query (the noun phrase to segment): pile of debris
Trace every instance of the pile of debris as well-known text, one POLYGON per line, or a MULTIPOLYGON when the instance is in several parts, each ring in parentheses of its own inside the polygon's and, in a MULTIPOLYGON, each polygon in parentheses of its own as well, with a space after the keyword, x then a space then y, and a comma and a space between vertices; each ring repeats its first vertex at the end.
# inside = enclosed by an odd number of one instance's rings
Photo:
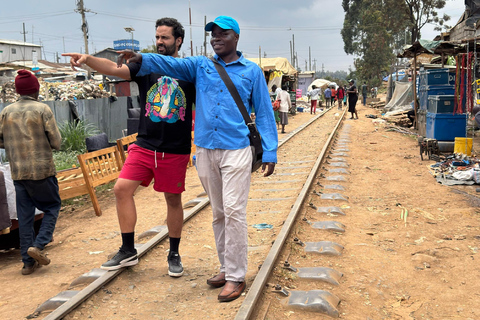
POLYGON ((15 86, 13 82, 7 82, 1 87, 0 88, 0 102, 11 103, 17 101, 17 100, 19 96, 16 92, 15 90, 15 86))
MULTIPOLYGON (((104 98, 114 96, 115 94, 105 90, 102 83, 97 83, 92 80, 87 80, 83 82, 76 82, 72 81, 68 82, 56 82, 54 83, 46 82, 39 78, 40 86, 40 95, 39 99, 42 101, 63 100, 62 101, 68 100, 104 98)), ((12 103, 18 100, 19 96, 15 91, 15 86, 14 82, 7 82, 0 89, 0 102, 12 103)))
POLYGON ((377 109, 384 108, 385 106, 385 101, 380 101, 376 102, 370 102, 368 105, 373 108, 377 109))
POLYGON ((480 176, 479 159, 475 157, 469 157, 462 154, 453 154, 448 156, 442 161, 431 165, 429 170, 439 183, 446 185, 462 185, 480 184, 480 176))
POLYGON ((407 115, 408 111, 398 111, 394 112, 390 112, 387 114, 382 116, 382 119, 386 120, 387 122, 395 124, 396 126, 408 128, 412 126, 412 124, 407 115))

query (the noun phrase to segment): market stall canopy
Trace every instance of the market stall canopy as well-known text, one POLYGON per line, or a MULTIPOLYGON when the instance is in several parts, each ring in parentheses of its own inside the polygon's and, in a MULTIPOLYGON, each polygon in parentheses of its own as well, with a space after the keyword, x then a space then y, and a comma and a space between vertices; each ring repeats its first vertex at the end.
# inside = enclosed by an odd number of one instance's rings
POLYGON ((439 54, 443 53, 448 54, 453 54, 461 50, 463 46, 454 44, 450 42, 442 41, 433 41, 421 39, 412 44, 404 47, 404 51, 396 56, 399 58, 411 58, 422 53, 429 53, 433 54, 434 53, 439 54))
POLYGON ((264 71, 275 70, 281 71, 284 75, 292 75, 294 76, 298 74, 298 72, 289 62, 287 58, 278 57, 276 58, 261 58, 263 59, 255 58, 249 58, 247 59, 255 63, 261 67, 264 71))
POLYGON ((322 88, 322 90, 326 89, 329 84, 332 83, 330 80, 322 79, 316 79, 310 84, 307 90, 309 91, 312 90, 312 86, 315 85, 318 89, 318 87, 322 88))

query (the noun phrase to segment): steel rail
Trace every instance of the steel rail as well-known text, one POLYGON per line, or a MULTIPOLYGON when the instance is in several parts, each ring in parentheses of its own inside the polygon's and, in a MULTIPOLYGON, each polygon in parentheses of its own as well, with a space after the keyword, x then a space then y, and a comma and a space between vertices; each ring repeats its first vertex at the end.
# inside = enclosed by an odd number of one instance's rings
POLYGON ((260 296, 271 273, 282 248, 294 224, 302 205, 306 198, 309 190, 331 144, 342 123, 345 114, 347 110, 345 110, 336 125, 333 132, 329 137, 324 145, 308 177, 283 226, 260 269, 245 298, 237 313, 235 320, 248 320, 252 314, 260 296))
MULTIPOLYGON (((44 318, 44 320, 60 320, 68 314, 74 309, 105 285, 123 272, 127 268, 122 268, 117 270, 107 272, 80 291, 73 297, 64 303, 44 318)), ((165 229, 148 241, 137 248, 137 253, 139 258, 145 254, 168 236, 168 230, 166 227, 165 229)), ((209 204, 209 199, 207 197, 184 215, 184 223, 194 216, 209 204)))
MULTIPOLYGON (((43 319, 45 320, 60 320, 62 319, 91 296, 112 280, 122 273, 127 268, 122 268, 117 270, 107 272, 91 283, 86 287, 78 292, 77 294, 54 310, 43 319)), ((145 254, 168 236, 168 229, 166 228, 150 240, 137 248, 137 253, 139 258, 145 254)), ((306 123, 296 128, 278 144, 278 149, 282 146, 298 133, 300 132, 316 121, 333 108, 328 108, 318 115, 306 123)), ((188 213, 184 214, 184 223, 194 216, 210 203, 209 199, 207 197, 190 210, 188 213)), ((330 143, 332 135, 330 135, 329 141, 330 143)))

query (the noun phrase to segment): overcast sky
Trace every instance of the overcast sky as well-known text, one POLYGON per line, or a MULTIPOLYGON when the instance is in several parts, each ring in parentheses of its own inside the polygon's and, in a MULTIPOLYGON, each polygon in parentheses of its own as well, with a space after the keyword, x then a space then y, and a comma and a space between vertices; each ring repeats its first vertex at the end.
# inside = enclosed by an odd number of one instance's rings
MULTIPOLYGON (((113 46, 113 40, 131 38, 123 27, 134 27, 134 38, 140 41, 141 49, 153 43, 156 19, 163 17, 174 17, 184 25, 186 32, 185 42, 181 50, 190 55, 190 34, 192 34, 193 53, 199 52, 203 42, 203 28, 205 15, 208 23, 219 15, 229 15, 236 19, 240 26, 240 39, 238 49, 248 57, 257 58, 261 46, 262 57, 287 57, 290 61, 290 43, 293 37, 300 67, 305 71, 305 60, 309 66, 309 47, 311 52, 312 71, 316 61, 316 70, 335 71, 353 69, 353 56, 345 54, 340 32, 343 25, 344 13, 341 4, 343 0, 279 0, 275 1, 255 0, 232 1, 208 0, 191 0, 191 28, 189 18, 189 0, 98 1, 84 0, 84 6, 92 12, 86 14, 89 30, 89 53, 113 46)), ((81 31, 81 14, 74 12, 77 0, 43 0, 9 1, 3 0, 0 11, 0 39, 23 40, 22 28, 24 22, 27 42, 43 45, 47 61, 54 61, 55 53, 84 51, 83 35, 81 31)), ((444 11, 453 18, 448 25, 454 25, 464 11, 464 0, 447 0, 447 6, 444 11)), ((433 31, 433 26, 429 26, 422 30, 422 38, 431 39, 438 33, 433 31)), ((207 39, 207 51, 212 52, 211 48, 207 39)))

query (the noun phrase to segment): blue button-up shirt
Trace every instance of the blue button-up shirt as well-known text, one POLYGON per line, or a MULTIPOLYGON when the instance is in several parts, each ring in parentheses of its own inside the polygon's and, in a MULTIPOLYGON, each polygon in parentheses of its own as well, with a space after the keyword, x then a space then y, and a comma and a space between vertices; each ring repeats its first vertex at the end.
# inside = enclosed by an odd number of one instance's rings
MULTIPOLYGON (((161 73, 182 80, 194 83, 197 91, 196 98, 195 131, 194 143, 198 146, 209 149, 222 149, 233 150, 245 148, 250 145, 248 136, 249 131, 239 110, 234 100, 210 59, 204 56, 187 57, 182 59, 156 54, 142 54, 142 65, 137 77, 151 73, 161 73)), ((224 67, 238 91, 241 98, 249 114, 254 107, 256 117, 255 122, 262 138, 263 156, 262 162, 277 162, 278 135, 268 90, 263 71, 254 63, 244 58, 238 51, 239 59, 227 64, 215 54, 215 58, 224 67)))
POLYGON ((325 93, 325 98, 331 98, 332 94, 331 90, 332 89, 328 88, 326 90, 325 88, 324 95, 325 93))

